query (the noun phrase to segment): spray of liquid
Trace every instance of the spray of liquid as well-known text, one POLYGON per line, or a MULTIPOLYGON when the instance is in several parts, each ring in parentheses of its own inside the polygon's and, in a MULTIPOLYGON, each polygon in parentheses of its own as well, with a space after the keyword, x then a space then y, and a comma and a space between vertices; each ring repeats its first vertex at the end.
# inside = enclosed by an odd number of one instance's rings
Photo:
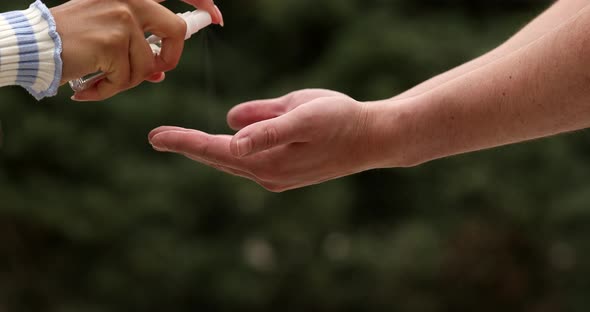
MULTIPOLYGON (((243 60, 243 62, 248 62, 241 53, 235 52, 241 50, 229 44, 229 43, 218 36, 216 32, 205 29, 200 38, 200 62, 202 65, 201 77, 203 85, 205 99, 207 103, 215 103, 219 100, 216 85, 217 70, 215 63, 215 58, 216 52, 220 52, 224 55, 231 55, 232 58, 243 60)), ((227 124, 219 122, 220 116, 226 113, 225 108, 221 105, 207 105, 205 109, 206 117, 206 131, 215 133, 224 132, 227 124)), ((203 128, 202 123, 198 127, 203 128)))
MULTIPOLYGON (((230 62, 234 62, 240 64, 246 64, 251 61, 244 54, 240 53, 240 48, 227 41, 216 32, 206 28, 201 34, 200 38, 198 55, 200 55, 199 63, 202 69, 200 77, 202 80, 205 99, 207 103, 214 103, 219 102, 217 80, 220 71, 216 66, 216 55, 223 55, 231 59, 230 62)), ((217 133, 226 131, 227 125, 223 122, 219 123, 220 116, 225 114, 229 108, 222 105, 207 105, 205 109, 206 117, 205 121, 202 120, 198 127, 207 132, 217 133), (205 123, 206 129, 203 129, 203 122, 205 123)))
MULTIPOLYGON (((209 36, 204 36, 203 41, 203 49, 204 51, 203 56, 204 66, 205 84, 206 96, 209 103, 212 103, 215 99, 214 75, 213 64, 209 44, 209 36)), ((207 106, 207 112, 208 128, 213 130, 215 117, 214 115, 215 113, 211 108, 211 106, 207 106)))

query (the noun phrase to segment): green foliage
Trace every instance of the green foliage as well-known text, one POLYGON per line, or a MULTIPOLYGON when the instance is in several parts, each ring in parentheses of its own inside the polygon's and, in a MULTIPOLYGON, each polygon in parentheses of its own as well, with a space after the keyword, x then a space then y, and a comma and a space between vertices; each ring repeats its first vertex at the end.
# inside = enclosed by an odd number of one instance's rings
MULTIPOLYGON (((180 65, 163 84, 142 86, 102 103, 71 103, 68 87, 62 87, 60 96, 37 103, 18 87, 1 89, 0 118, 6 135, 0 157, 0 311, 394 311, 587 311, 588 248, 590 213, 588 208, 590 167, 587 131, 438 161, 416 168, 375 171, 284 194, 270 194, 251 182, 225 175, 181 157, 153 152, 147 141, 148 130, 163 124, 179 125, 219 133, 231 133, 225 124, 225 112, 234 105, 249 99, 274 96, 305 87, 333 88, 363 100, 385 98, 474 57, 495 46, 540 12, 545 3, 538 1, 283 0, 218 1, 228 24, 223 28, 212 27, 188 42, 180 65)), ((25 1, 2 2, 1 10, 24 8, 25 1)), ((169 0, 168 6, 178 12, 186 6, 169 0)))

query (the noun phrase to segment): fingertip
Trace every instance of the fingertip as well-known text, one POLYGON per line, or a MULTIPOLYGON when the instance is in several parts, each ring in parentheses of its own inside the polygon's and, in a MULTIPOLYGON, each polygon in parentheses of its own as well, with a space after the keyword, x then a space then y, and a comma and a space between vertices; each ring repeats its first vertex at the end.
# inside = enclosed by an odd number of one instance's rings
POLYGON ((167 129, 158 133, 157 133, 151 138, 150 142, 155 149, 170 152, 181 153, 201 144, 206 135, 199 131, 187 129, 182 130, 176 129, 167 129))
POLYGON ((152 130, 148 133, 148 140, 151 144, 152 143, 152 139, 158 134, 163 132, 164 130, 165 132, 164 126, 160 127, 159 127, 152 130))
POLYGON ((185 2, 192 5, 198 9, 206 11, 211 15, 213 24, 218 24, 223 27, 224 23, 223 16, 220 10, 214 3, 212 0, 182 0, 185 2))
POLYGON ((78 93, 74 93, 76 94, 72 95, 70 99, 73 101, 79 102, 83 102, 85 101, 83 97, 81 97, 78 93))
POLYGON ((164 72, 159 72, 153 74, 147 78, 146 77, 146 81, 148 81, 152 83, 159 83, 165 80, 166 76, 164 72))
POLYGON ((241 130, 243 128, 242 123, 239 122, 238 115, 236 112, 236 108, 232 108, 227 114, 226 119, 228 125, 232 130, 237 131, 241 130))
POLYGON ((169 151, 169 150, 165 142, 166 142, 165 137, 166 132, 162 132, 154 135, 149 141, 152 146, 156 151, 163 152, 169 151))
POLYGON ((72 95, 71 99, 72 101, 81 102, 85 102, 96 101, 97 95, 97 93, 96 88, 93 88, 78 92, 77 92, 73 95, 72 95))
POLYGON ((240 116, 240 112, 242 108, 240 108, 244 105, 242 104, 235 106, 228 111, 226 115, 226 120, 229 127, 233 130, 237 131, 244 127, 242 127, 238 117, 240 116))
POLYGON ((222 27, 224 27, 224 23, 223 16, 220 10, 217 5, 214 5, 214 14, 213 23, 218 24, 222 27))
POLYGON ((160 126, 160 127, 153 129, 148 135, 148 140, 151 142, 154 137, 159 134, 168 131, 183 131, 187 132, 192 130, 184 128, 181 127, 171 126, 160 126))
POLYGON ((185 131, 170 130, 166 130, 156 134, 151 138, 150 142, 154 149, 161 151, 165 151, 174 152, 182 148, 182 144, 184 137, 185 131))

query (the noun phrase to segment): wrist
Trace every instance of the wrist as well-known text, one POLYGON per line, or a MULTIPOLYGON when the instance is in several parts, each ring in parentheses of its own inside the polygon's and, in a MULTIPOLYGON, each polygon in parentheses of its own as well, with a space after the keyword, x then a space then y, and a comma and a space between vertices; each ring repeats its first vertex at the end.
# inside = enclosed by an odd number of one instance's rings
POLYGON ((422 107, 427 105, 428 98, 423 95, 405 99, 390 99, 367 103, 371 122, 368 126, 368 137, 372 138, 371 146, 372 168, 384 168, 413 167, 436 158, 427 141, 435 138, 426 136, 424 132, 426 123, 424 119, 425 116, 420 117, 422 107))
POLYGON ((370 169, 383 168, 406 167, 410 166, 411 161, 407 152, 407 149, 403 147, 404 137, 402 133, 405 128, 402 124, 409 118, 403 110, 398 109, 405 100, 386 99, 384 100, 365 103, 368 114, 367 135, 369 145, 368 149, 370 169))

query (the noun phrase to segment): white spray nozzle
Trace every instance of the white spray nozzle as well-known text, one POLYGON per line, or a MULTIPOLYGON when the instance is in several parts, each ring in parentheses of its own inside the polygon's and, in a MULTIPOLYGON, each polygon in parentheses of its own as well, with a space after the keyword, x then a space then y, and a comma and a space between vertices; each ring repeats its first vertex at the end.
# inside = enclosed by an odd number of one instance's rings
POLYGON ((186 23, 187 27, 187 31, 186 33, 185 40, 190 38, 194 34, 198 32, 202 29, 212 24, 212 18, 209 13, 204 11, 196 10, 194 11, 178 14, 186 23))
MULTIPOLYGON (((212 24, 212 18, 208 12, 199 10, 190 11, 183 13, 178 13, 177 15, 182 18, 185 22, 187 26, 185 40, 189 39, 193 35, 197 33, 204 28, 212 24)), ((154 35, 147 38, 148 43, 152 44, 161 41, 161 38, 154 35)))

